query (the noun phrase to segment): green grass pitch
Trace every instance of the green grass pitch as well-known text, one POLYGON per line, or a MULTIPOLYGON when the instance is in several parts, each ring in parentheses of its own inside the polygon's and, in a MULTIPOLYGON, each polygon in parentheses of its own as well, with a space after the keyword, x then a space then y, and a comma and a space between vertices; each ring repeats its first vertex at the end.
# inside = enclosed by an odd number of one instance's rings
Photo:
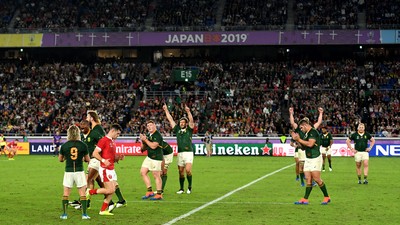
MULTIPOLYGON (((323 195, 319 188, 313 188, 310 198, 310 205, 294 205, 293 202, 303 197, 304 189, 295 179, 294 161, 292 157, 262 157, 216 156, 209 158, 202 156, 195 156, 193 168, 193 191, 191 195, 185 194, 179 195, 175 193, 179 188, 176 158, 169 170, 167 183, 163 201, 154 202, 140 199, 146 190, 139 173, 143 157, 128 157, 115 166, 121 190, 128 203, 127 207, 114 209, 115 216, 106 217, 98 215, 103 196, 92 196, 92 207, 87 211, 92 220, 86 221, 81 219, 81 212, 69 206, 67 220, 59 220, 61 213, 62 182, 65 164, 58 162, 57 158, 49 155, 37 156, 15 156, 15 161, 8 161, 3 155, 0 159, 1 174, 0 179, 0 224, 137 224, 186 224, 210 225, 215 224, 243 225, 282 224, 398 224, 400 220, 399 206, 400 198, 400 181, 399 158, 370 158, 369 185, 357 185, 354 158, 333 158, 333 172, 322 172, 322 177, 325 182, 332 201, 329 205, 320 205, 323 195)), ((78 199, 77 191, 74 187, 70 200, 78 199)))

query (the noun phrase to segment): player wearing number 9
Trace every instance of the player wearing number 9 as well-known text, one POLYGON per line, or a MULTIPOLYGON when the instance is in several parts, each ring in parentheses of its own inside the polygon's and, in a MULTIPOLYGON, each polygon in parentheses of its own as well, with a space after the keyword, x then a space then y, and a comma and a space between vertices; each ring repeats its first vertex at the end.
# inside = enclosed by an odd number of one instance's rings
POLYGON ((62 219, 67 219, 67 208, 69 200, 69 196, 72 188, 76 183, 80 197, 80 200, 82 204, 82 219, 91 219, 86 213, 86 197, 85 192, 87 184, 86 177, 84 172, 83 161, 89 162, 90 160, 88 153, 88 148, 86 144, 81 141, 80 130, 77 126, 73 125, 68 128, 67 134, 67 142, 62 145, 60 150, 59 157, 60 162, 65 162, 65 170, 63 182, 64 189, 62 201, 63 213, 60 217, 62 219))

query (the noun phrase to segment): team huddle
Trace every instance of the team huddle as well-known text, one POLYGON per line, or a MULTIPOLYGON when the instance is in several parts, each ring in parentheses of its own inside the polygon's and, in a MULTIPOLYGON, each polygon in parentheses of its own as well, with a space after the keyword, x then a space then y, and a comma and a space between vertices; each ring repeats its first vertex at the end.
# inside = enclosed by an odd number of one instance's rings
MULTIPOLYGON (((110 216, 115 208, 126 206, 127 203, 122 194, 117 181, 117 174, 114 167, 115 163, 124 159, 124 155, 120 154, 116 154, 116 148, 115 141, 121 133, 122 129, 120 125, 116 124, 112 125, 107 134, 102 127, 97 112, 88 110, 86 119, 80 123, 79 127, 75 125, 70 126, 67 132, 67 142, 61 145, 59 152, 59 162, 65 162, 65 169, 63 183, 64 189, 62 201, 63 214, 59 218, 64 219, 68 218, 67 212, 68 204, 82 210, 82 219, 90 219, 87 210, 91 205, 91 198, 99 194, 104 195, 104 199, 100 209, 99 215, 110 216), (74 185, 78 188, 79 200, 71 202, 69 200, 70 192, 74 185), (87 177, 84 171, 84 162, 88 163, 87 177), (118 202, 114 203, 112 200, 114 192, 118 198, 118 202), (99 188, 95 188, 95 180, 99 188)), ((157 200, 163 200, 163 194, 167 179, 167 172, 170 165, 173 161, 173 149, 168 143, 164 141, 162 136, 156 128, 155 122, 150 120, 146 122, 147 133, 140 135, 142 153, 143 151, 148 153, 141 166, 140 173, 146 188, 146 192, 142 199, 157 200), (148 172, 151 172, 155 181, 155 193, 152 187, 148 172)), ((194 124, 193 117, 188 106, 184 106, 187 116, 180 119, 177 125, 169 112, 168 107, 164 104, 163 109, 177 139, 178 151, 177 161, 179 173, 179 180, 180 188, 176 194, 180 194, 184 193, 185 173, 188 184, 186 193, 191 195, 192 189, 192 167, 194 155, 193 150, 192 139, 194 124)))
MULTIPOLYGON (((318 108, 319 113, 318 120, 315 124, 311 124, 309 119, 307 117, 301 118, 297 125, 294 120, 294 112, 293 108, 289 108, 290 123, 293 130, 290 133, 292 137, 291 146, 295 148, 296 174, 296 180, 301 180, 301 186, 306 186, 304 197, 294 203, 296 204, 303 205, 310 204, 308 199, 314 186, 318 185, 320 188, 324 196, 323 200, 320 204, 325 205, 332 201, 331 200, 324 182, 321 178, 321 171, 325 172, 325 161, 328 157, 329 171, 332 171, 331 150, 333 142, 332 135, 328 132, 326 127, 322 127, 321 134, 317 131, 322 122, 323 108, 318 108)), ((363 163, 364 184, 368 184, 368 170, 369 152, 375 144, 374 138, 367 132, 365 132, 365 126, 363 123, 359 123, 357 132, 350 135, 346 141, 347 146, 354 154, 358 179, 358 184, 362 184, 361 179, 362 171, 361 167, 363 163), (352 140, 354 143, 354 149, 351 145, 352 140)))

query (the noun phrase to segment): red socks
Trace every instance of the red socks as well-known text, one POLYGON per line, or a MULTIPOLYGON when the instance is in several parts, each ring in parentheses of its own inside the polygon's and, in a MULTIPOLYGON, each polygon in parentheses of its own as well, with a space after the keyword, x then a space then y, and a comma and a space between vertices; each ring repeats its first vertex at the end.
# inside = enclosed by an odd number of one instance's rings
POLYGON ((97 194, 97 189, 90 189, 89 192, 90 195, 93 195, 97 194))
POLYGON ((105 202, 103 202, 101 209, 101 211, 105 211, 107 208, 109 204, 105 202))

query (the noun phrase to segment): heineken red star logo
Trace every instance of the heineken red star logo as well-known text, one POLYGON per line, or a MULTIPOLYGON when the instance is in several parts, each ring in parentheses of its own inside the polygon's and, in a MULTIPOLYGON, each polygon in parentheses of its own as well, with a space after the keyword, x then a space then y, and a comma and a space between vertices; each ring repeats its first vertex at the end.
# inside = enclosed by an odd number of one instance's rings
POLYGON ((270 152, 268 152, 272 149, 267 146, 266 146, 262 148, 263 152, 263 155, 270 155, 270 152))

